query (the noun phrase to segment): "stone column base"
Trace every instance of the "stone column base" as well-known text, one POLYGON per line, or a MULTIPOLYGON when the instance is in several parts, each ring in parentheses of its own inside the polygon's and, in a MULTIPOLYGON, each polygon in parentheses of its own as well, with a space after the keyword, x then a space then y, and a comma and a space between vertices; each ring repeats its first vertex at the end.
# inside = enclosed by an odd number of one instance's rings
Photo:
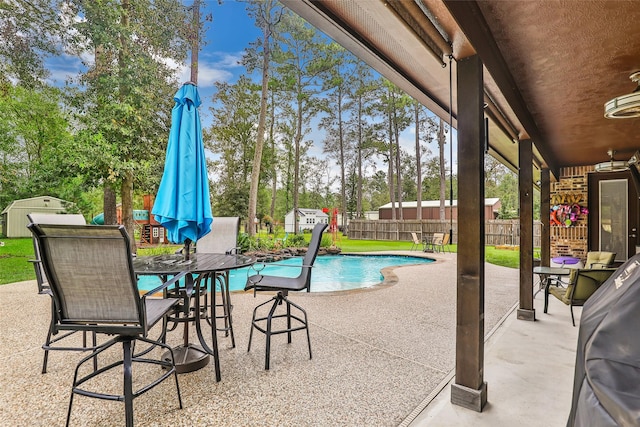
POLYGON ((517 312, 517 319, 520 320, 535 321, 535 309, 518 309, 517 312))
POLYGON ((481 413, 487 401, 487 383, 483 381, 481 388, 478 390, 473 389, 454 383, 451 387, 451 402, 456 405, 479 412, 481 413))

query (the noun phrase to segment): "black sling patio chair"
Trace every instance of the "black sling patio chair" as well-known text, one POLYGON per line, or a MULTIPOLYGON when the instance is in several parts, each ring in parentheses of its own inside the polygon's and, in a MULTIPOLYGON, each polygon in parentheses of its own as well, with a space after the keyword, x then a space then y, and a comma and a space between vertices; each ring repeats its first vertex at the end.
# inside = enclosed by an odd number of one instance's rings
MULTIPOLYGON (((33 241, 35 259, 29 261, 33 263, 35 271, 38 293, 42 295, 49 295, 51 298, 51 320, 45 342, 42 346, 44 353, 42 369, 42 374, 46 373, 48 361, 49 351, 55 350, 68 351, 84 351, 95 350, 97 343, 96 334, 92 332, 92 345, 87 345, 87 331, 82 331, 82 346, 71 345, 71 336, 77 331, 71 331, 63 333, 59 333, 54 318, 55 306, 51 291, 41 260, 39 246, 36 238, 34 236, 33 241)), ((39 213, 31 213, 26 215, 30 223, 46 224, 86 225, 86 220, 82 214, 61 214, 39 213)), ((94 370, 97 369, 97 361, 94 359, 94 370)))
POLYGON ((182 408, 179 386, 171 347, 162 342, 149 339, 147 335, 151 327, 172 311, 178 300, 169 298, 156 298, 150 297, 172 285, 185 274, 177 275, 167 282, 141 296, 138 290, 134 270, 129 238, 123 226, 89 226, 30 224, 29 228, 37 239, 43 264, 55 304, 54 322, 59 331, 87 331, 116 336, 100 346, 91 354, 80 360, 76 366, 67 416, 67 427, 70 421, 73 399, 76 394, 94 398, 125 402, 126 427, 133 427, 133 400, 171 376, 175 378, 179 407, 182 408), (119 343, 123 346, 123 358, 91 372, 80 375, 81 366, 99 354, 119 343), (117 395, 95 391, 100 381, 89 381, 114 369, 123 371, 123 395, 117 395), (132 374, 134 363, 155 365, 164 368, 159 376, 148 384, 134 391, 132 374), (145 358, 133 354, 133 346, 137 340, 165 349, 170 356, 157 359, 145 358))
POLYGON ((289 300, 288 295, 289 291, 310 291, 311 271, 319 250, 323 232, 328 224, 315 224, 307 252, 302 261, 302 265, 294 265, 278 264, 284 266, 300 269, 300 274, 296 277, 284 277, 259 274, 264 264, 250 267, 258 273, 248 277, 246 283, 245 290, 266 291, 275 291, 276 295, 271 299, 257 306, 253 311, 252 324, 249 340, 248 351, 250 351, 253 332, 254 328, 264 334, 266 338, 265 370, 269 370, 270 362, 270 347, 272 335, 287 333, 288 337, 288 343, 291 343, 291 333, 300 330, 306 330, 310 357, 312 359, 310 336, 308 326, 307 313, 303 308, 289 300), (286 327, 277 330, 273 330, 273 320, 277 318, 286 318, 286 327), (268 314, 262 317, 257 317, 257 312, 261 307, 271 304, 268 314), (284 303, 286 307, 286 313, 280 314, 275 314, 277 307, 284 303), (302 317, 291 313, 292 306, 301 313, 302 317))

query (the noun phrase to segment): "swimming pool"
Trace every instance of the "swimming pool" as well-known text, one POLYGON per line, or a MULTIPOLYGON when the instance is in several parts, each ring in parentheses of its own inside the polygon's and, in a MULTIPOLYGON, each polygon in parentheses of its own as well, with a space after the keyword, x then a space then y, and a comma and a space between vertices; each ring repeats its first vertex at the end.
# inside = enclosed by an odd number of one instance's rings
MULTIPOLYGON (((432 259, 412 256, 390 255, 327 255, 317 257, 313 270, 311 284, 311 292, 321 292, 346 290, 370 287, 379 284, 384 280, 381 271, 384 267, 432 263, 432 259)), ((230 271, 230 291, 244 289, 249 267, 230 271)), ((289 277, 296 277, 301 269, 267 264, 261 273, 289 277)), ((153 276, 140 276, 138 286, 141 291, 150 290, 157 286, 160 282, 158 278, 153 276)), ((273 264, 302 265, 302 258, 292 258, 280 261, 273 264)), ((254 270, 249 274, 254 274, 254 270)))

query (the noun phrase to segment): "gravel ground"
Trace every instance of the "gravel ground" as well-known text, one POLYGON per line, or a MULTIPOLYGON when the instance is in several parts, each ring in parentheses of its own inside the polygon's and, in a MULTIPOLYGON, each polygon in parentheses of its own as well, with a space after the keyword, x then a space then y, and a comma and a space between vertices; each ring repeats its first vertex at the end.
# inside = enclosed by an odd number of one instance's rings
MULTIPOLYGON (((397 426, 432 392, 455 367, 456 254, 428 254, 437 261, 428 265, 400 267, 387 272, 386 284, 365 290, 330 293, 294 293, 289 297, 308 311, 314 359, 309 358, 304 332, 294 334, 293 344, 287 344, 285 334, 272 338, 271 371, 264 371, 264 335, 255 333, 251 352, 246 352, 252 308, 270 296, 239 292, 232 294, 236 348, 230 348, 230 339, 219 337, 222 381, 216 384, 213 363, 200 370, 179 376, 184 408, 179 410, 174 381, 169 380, 134 401, 136 426, 212 426, 397 426)), ((43 354, 41 347, 49 324, 50 297, 37 295, 35 280, 0 286, 0 317, 3 327, 0 337, 0 375, 3 384, 0 393, 0 424, 10 426, 64 426, 75 365, 82 355, 75 352, 50 352, 47 374, 40 374, 43 354)), ((486 269, 485 331, 489 332, 518 301, 518 270, 488 265, 486 269)), ((124 404, 75 396, 71 426, 124 426, 124 404)), ((101 376, 95 388, 121 390, 121 376, 101 376)), ((134 369, 135 380, 153 377, 153 368, 134 369)), ((169 343, 178 345, 182 340, 181 332, 169 332, 169 343)), ((121 356, 117 347, 100 359, 100 363, 121 356)))

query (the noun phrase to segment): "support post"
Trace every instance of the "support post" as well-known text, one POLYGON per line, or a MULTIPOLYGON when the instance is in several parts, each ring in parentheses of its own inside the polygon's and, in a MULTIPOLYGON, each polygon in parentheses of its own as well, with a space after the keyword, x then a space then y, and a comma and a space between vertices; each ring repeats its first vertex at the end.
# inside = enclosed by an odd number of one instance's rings
POLYGON ((550 264, 550 205, 550 170, 544 167, 541 171, 541 181, 540 188, 541 186, 540 205, 540 216, 542 225, 541 228, 541 266, 546 266, 547 268, 550 264))
POLYGON ((520 258, 519 299, 519 308, 517 312, 517 318, 521 320, 535 321, 535 310, 533 304, 533 162, 532 141, 529 139, 519 141, 519 206, 520 258))
POLYGON ((485 277, 484 258, 484 151, 485 147, 483 109, 484 96, 483 89, 483 65, 479 57, 476 55, 457 61, 458 125, 458 238, 457 277, 456 350, 456 376, 451 392, 451 403, 481 412, 487 401, 487 387, 483 377, 484 353, 484 281, 485 277))

